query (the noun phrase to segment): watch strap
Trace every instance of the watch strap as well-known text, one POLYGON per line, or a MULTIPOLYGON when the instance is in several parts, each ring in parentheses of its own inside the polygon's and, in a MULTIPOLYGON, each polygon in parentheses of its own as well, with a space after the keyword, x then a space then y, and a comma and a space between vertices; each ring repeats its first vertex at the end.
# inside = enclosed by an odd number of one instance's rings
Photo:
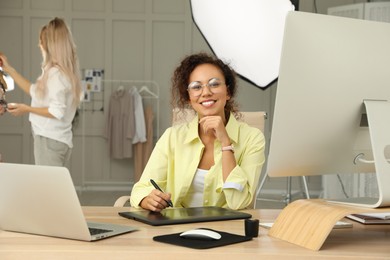
POLYGON ((234 146, 232 145, 228 145, 230 146, 225 146, 221 148, 221 151, 230 151, 234 152, 234 146))

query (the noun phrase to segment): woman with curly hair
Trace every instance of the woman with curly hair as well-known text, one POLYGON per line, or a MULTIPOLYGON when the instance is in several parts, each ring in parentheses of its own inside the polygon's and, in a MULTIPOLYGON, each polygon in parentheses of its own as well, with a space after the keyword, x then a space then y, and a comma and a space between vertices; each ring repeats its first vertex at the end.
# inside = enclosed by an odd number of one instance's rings
POLYGON ((158 212, 169 206, 180 207, 218 206, 234 209, 243 209, 250 205, 258 183, 259 177, 264 161, 265 140, 261 131, 237 120, 239 115, 234 99, 237 89, 235 72, 230 66, 214 56, 203 53, 186 56, 174 73, 172 79, 172 106, 181 110, 190 108, 196 112, 197 116, 190 122, 173 126, 167 129, 157 143, 148 162, 139 182, 134 185, 131 195, 131 205, 158 212), (151 182, 152 178, 166 193, 154 188, 151 182))

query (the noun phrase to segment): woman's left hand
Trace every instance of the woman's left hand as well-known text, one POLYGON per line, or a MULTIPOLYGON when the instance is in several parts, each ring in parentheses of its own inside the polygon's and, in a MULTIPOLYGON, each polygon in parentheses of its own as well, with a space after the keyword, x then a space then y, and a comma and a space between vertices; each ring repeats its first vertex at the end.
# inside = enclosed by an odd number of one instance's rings
POLYGON ((12 115, 15 116, 19 116, 29 112, 29 106, 26 105, 21 103, 8 103, 7 107, 7 111, 12 115))

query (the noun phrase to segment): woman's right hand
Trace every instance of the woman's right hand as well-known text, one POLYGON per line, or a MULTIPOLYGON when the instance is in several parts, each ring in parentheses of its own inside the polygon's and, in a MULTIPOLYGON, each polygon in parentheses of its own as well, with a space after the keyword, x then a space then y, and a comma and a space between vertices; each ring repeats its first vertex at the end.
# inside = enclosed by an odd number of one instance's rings
POLYGON ((0 53, 0 67, 2 67, 3 71, 6 71, 4 72, 8 73, 10 68, 11 68, 10 63, 9 65, 7 57, 1 52, 0 53))
POLYGON ((169 193, 164 193, 156 189, 155 188, 152 192, 141 201, 140 206, 144 209, 146 209, 155 212, 159 212, 168 207, 168 203, 167 203, 171 198, 171 194, 169 193))
POLYGON ((0 67, 2 67, 5 72, 7 72, 5 68, 3 67, 7 67, 8 61, 7 62, 7 58, 1 51, 0 53, 0 67))
POLYGON ((14 69, 9 63, 7 58, 4 54, 0 52, 0 67, 2 67, 3 71, 4 71, 12 77, 16 84, 17 85, 27 94, 30 95, 30 90, 31 82, 25 78, 14 69))

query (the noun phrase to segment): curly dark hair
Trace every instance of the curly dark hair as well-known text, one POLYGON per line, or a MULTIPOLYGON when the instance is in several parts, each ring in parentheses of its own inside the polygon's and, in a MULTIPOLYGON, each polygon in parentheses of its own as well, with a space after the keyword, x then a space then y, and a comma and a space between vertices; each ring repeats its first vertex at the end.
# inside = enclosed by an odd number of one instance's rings
POLYGON ((194 70, 198 66, 204 64, 210 64, 220 69, 220 70, 224 76, 227 89, 230 98, 227 102, 224 109, 225 110, 225 114, 228 120, 231 111, 236 118, 240 117, 238 110, 238 106, 235 101, 234 98, 237 92, 236 75, 235 71, 231 68, 229 64, 224 62, 220 59, 215 56, 205 53, 199 53, 197 54, 193 54, 185 57, 180 64, 175 70, 171 80, 172 84, 171 92, 172 96, 171 104, 173 108, 177 108, 182 111, 187 108, 191 108, 189 102, 190 98, 187 89, 189 82, 190 75, 194 70))

